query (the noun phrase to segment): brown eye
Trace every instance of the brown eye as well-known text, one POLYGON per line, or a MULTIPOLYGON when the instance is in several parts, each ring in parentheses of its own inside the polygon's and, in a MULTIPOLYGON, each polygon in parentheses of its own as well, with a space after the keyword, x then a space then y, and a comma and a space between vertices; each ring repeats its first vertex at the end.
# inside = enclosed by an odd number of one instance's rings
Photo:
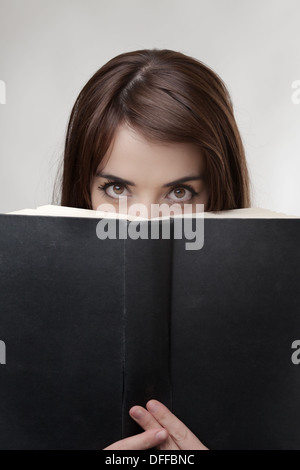
POLYGON ((122 185, 116 184, 112 186, 114 193, 118 195, 122 194, 124 190, 124 187, 122 185))
POLYGON ((184 197, 186 193, 186 190, 183 188, 179 188, 175 190, 174 191, 174 192, 177 198, 181 198, 180 199, 184 197))
POLYGON ((168 197, 174 202, 188 202, 192 200, 194 195, 192 191, 184 187, 179 187, 175 188, 170 192, 168 197))
POLYGON ((128 196, 129 194, 128 190, 125 185, 118 183, 107 183, 102 186, 99 187, 105 194, 106 195, 111 198, 116 199, 117 199, 121 196, 128 196))

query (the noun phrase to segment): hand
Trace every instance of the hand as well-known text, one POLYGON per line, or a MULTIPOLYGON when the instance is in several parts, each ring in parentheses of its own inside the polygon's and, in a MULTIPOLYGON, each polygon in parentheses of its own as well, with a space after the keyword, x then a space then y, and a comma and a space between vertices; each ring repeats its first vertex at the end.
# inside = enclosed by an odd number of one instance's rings
POLYGON ((190 430, 161 403, 155 400, 152 400, 147 403, 146 408, 138 406, 131 408, 130 412, 130 416, 143 428, 145 432, 118 442, 103 450, 143 450, 150 449, 155 447, 160 450, 208 450, 190 430))

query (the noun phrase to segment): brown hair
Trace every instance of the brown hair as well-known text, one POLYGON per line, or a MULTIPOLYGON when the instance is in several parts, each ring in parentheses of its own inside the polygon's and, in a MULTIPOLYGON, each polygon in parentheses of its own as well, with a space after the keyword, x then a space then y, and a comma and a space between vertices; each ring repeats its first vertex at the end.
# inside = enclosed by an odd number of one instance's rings
POLYGON ((81 91, 72 110, 67 131, 64 153, 62 184, 61 205, 82 208, 92 209, 91 200, 90 185, 100 163, 112 143, 117 127, 121 124, 126 123, 150 141, 170 143, 176 142, 181 143, 187 142, 196 144, 206 159, 206 180, 209 197, 207 211, 216 211, 250 207, 249 180, 244 149, 234 116, 232 103, 228 92, 222 80, 208 67, 196 59, 171 50, 146 49, 122 54, 112 59, 96 72, 81 91))

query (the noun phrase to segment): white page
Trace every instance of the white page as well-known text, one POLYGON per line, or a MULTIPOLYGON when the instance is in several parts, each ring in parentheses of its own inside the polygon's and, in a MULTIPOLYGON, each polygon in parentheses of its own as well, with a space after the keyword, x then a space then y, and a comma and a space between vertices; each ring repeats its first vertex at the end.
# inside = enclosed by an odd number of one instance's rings
MULTIPOLYGON (((41 206, 35 209, 27 209, 11 212, 8 214, 35 216, 50 216, 69 217, 102 218, 106 218, 132 220, 148 220, 143 217, 111 212, 98 211, 60 206, 50 205, 44 205, 46 206, 41 206)), ((220 218, 237 218, 252 219, 261 218, 265 219, 270 218, 270 219, 285 218, 289 219, 294 218, 300 218, 300 217, 296 216, 279 213, 261 208, 248 208, 244 209, 237 209, 228 211, 212 212, 201 212, 190 214, 180 214, 150 219, 155 220, 159 219, 163 220, 174 217, 220 218)))

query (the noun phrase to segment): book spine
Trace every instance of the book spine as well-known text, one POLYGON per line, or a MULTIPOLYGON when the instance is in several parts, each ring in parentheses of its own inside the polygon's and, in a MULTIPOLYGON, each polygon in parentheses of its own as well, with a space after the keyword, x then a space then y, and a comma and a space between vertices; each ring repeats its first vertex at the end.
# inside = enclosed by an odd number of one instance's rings
POLYGON ((136 239, 130 239, 124 240, 124 257, 125 261, 124 272, 124 288, 123 292, 124 300, 123 325, 123 368, 124 374, 122 432, 124 438, 142 431, 129 416, 129 411, 132 406, 137 405, 145 406, 150 399, 157 399, 172 409, 172 385, 170 361, 171 301, 173 246, 173 233, 174 229, 173 220, 168 221, 146 221, 142 222, 141 232, 145 233, 147 227, 149 235, 154 226, 154 232, 159 233, 158 238, 136 239))

